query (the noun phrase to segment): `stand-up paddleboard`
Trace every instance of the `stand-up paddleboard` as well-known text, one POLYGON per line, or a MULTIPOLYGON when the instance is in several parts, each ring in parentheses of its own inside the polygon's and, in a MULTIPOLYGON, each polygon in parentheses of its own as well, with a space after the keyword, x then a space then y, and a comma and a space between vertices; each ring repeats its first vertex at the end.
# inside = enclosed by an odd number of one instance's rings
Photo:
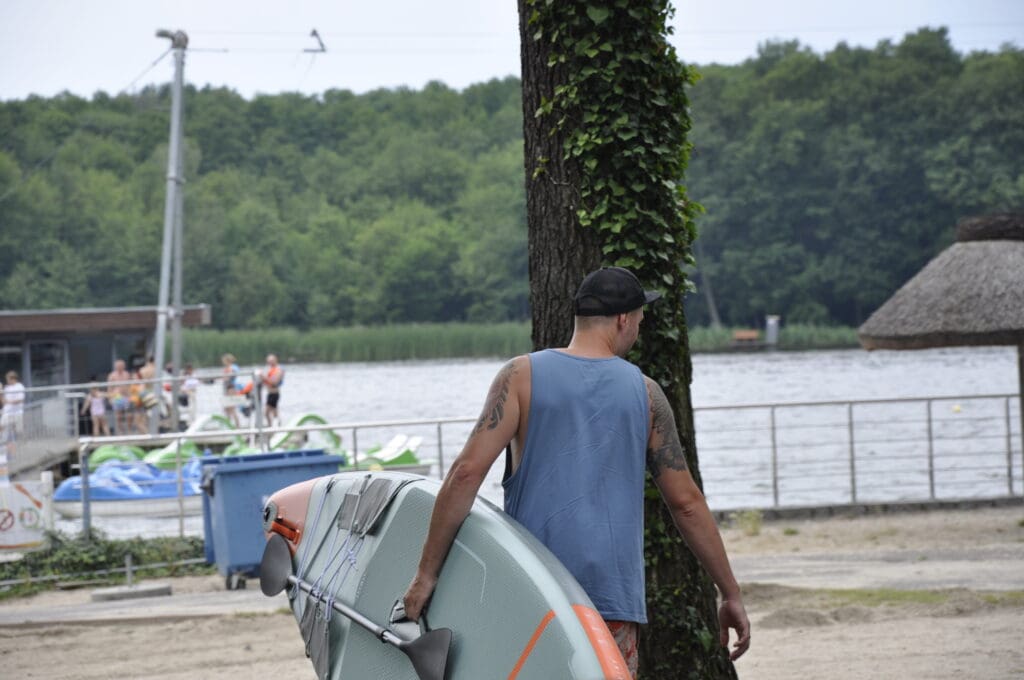
POLYGON ((479 497, 457 536, 443 568, 429 608, 419 625, 404 619, 400 601, 416 570, 440 483, 396 472, 349 473, 315 479, 279 490, 267 502, 263 520, 269 539, 261 571, 261 585, 268 595, 286 589, 318 678, 397 680, 534 680, 629 680, 629 673, 613 638, 582 588, 547 548, 497 508, 479 497))

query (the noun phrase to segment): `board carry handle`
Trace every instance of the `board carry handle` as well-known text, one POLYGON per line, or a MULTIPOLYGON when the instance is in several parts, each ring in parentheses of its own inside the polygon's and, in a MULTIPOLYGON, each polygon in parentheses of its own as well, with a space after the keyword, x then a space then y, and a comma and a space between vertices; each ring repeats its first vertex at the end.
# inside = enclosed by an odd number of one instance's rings
POLYGON ((332 608, 372 634, 384 643, 392 645, 404 653, 410 660, 420 680, 444 680, 453 633, 450 629, 444 628, 431 631, 410 639, 401 637, 390 630, 378 625, 357 611, 335 600, 328 600, 313 592, 313 586, 293 575, 291 553, 285 538, 275 532, 268 541, 261 562, 260 573, 261 591, 268 596, 273 596, 283 591, 287 585, 292 584, 323 602, 329 602, 332 608))

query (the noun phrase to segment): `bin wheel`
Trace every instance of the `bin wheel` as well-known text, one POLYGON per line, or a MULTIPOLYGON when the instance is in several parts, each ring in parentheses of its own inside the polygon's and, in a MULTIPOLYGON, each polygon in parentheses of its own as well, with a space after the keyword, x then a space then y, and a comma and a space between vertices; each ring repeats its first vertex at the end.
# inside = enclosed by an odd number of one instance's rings
POLYGON ((237 573, 232 573, 225 577, 225 588, 230 591, 233 590, 241 590, 246 588, 246 580, 243 574, 237 573))

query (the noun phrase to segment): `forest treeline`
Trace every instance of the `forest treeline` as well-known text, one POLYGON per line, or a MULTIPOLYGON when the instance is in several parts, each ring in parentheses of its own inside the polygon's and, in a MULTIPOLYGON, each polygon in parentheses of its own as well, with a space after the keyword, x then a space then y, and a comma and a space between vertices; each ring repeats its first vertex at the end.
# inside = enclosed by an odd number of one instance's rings
MULTIPOLYGON (((186 89, 185 297, 187 303, 209 302, 218 328, 312 327, 409 322, 494 322, 529 318, 520 82, 508 77, 456 91, 436 82, 420 90, 328 91, 317 97, 290 93, 245 99, 227 88, 186 89)), ((1016 48, 962 55, 952 49, 945 30, 921 30, 895 43, 884 42, 872 49, 838 46, 822 56, 794 43, 769 43, 743 65, 698 67, 703 77, 691 90, 693 154, 687 176, 688 193, 707 209, 700 221, 697 284, 708 282, 722 320, 733 325, 757 324, 767 312, 792 322, 857 324, 951 239, 958 217, 1024 207, 1024 52, 1016 48)), ((0 309, 148 305, 156 303, 164 205, 169 92, 166 86, 127 95, 61 96, 0 103, 0 309)), ((707 322, 709 312, 703 287, 689 299, 690 322, 707 322)))

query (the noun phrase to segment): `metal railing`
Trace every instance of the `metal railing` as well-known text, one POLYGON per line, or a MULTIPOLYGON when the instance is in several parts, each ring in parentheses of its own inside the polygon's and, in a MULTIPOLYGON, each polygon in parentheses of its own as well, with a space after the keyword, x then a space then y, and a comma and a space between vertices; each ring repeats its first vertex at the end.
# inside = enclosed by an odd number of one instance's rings
MULTIPOLYGON (((185 520, 186 516, 183 465, 187 462, 180 452, 187 441, 199 445, 210 443, 222 443, 225 435, 233 437, 248 437, 263 451, 267 451, 273 435, 281 433, 305 435, 325 431, 351 433, 352 448, 346 451, 349 457, 348 463, 357 470, 362 468, 358 439, 359 432, 369 430, 407 430, 418 427, 429 427, 435 435, 434 451, 438 454, 435 462, 438 478, 445 475, 444 428, 449 425, 474 423, 476 418, 464 417, 438 419, 378 421, 373 422, 317 424, 293 427, 243 428, 209 432, 176 433, 103 437, 82 437, 79 441, 79 467, 81 478, 82 516, 82 533, 88 537, 92 524, 91 504, 89 495, 90 475, 89 456, 96 447, 103 445, 162 446, 173 445, 174 451, 178 506, 177 521, 179 535, 185 535, 185 520)), ((362 457, 373 451, 372 447, 364 452, 362 457)), ((425 450, 430 451, 429 443, 425 450)))
MULTIPOLYGON (((113 434, 131 436, 159 431, 174 432, 194 423, 200 408, 207 413, 222 412, 224 396, 213 402, 207 390, 196 390, 190 393, 171 388, 192 380, 207 384, 220 383, 226 378, 222 372, 206 372, 173 377, 168 375, 145 379, 135 378, 123 381, 102 381, 27 388, 21 429, 13 434, 14 471, 19 473, 47 468, 62 456, 75 449, 79 437, 88 434, 93 425, 91 415, 85 407, 92 389, 100 390, 105 402, 105 412, 100 418, 113 434), (123 394, 127 400, 123 408, 114 408, 115 392, 123 394), (174 402, 175 394, 187 394, 188 407, 174 402), (144 397, 151 400, 144 404, 144 397)), ((253 380, 252 411, 243 421, 256 428, 262 427, 261 409, 254 406, 260 398, 261 384, 256 370, 234 377, 253 380)), ((248 403, 247 397, 239 397, 239 404, 248 403)), ((219 396, 222 390, 214 390, 219 396)))
POLYGON ((1019 395, 993 395, 763 404, 696 408, 695 413, 698 446, 707 497, 714 508, 764 507, 915 501, 1024 495, 1024 464, 1019 427, 1019 395))
MULTIPOLYGON (((713 509, 767 508, 1024 496, 1024 459, 1019 428, 1019 396, 1003 395, 759 404, 694 408, 704 490, 713 509)), ((89 454, 97 445, 118 443, 149 446, 175 443, 179 451, 185 440, 201 445, 229 434, 248 437, 264 450, 272 435, 283 432, 308 434, 328 430, 343 435, 350 460, 357 468, 373 448, 359 445, 374 437, 377 443, 396 431, 422 435, 421 459, 436 455, 435 475, 443 478, 448 462, 467 437, 475 416, 426 419, 331 423, 298 427, 246 428, 222 432, 81 438, 79 454, 85 488, 89 454)), ((500 504, 501 465, 493 466, 482 495, 500 504)), ((177 521, 177 533, 186 533, 183 499, 177 521)), ((178 455, 177 474, 181 490, 181 459, 178 455)), ((83 507, 85 530, 91 521, 83 507)))
MULTIPOLYGON (((176 410, 171 400, 172 392, 171 386, 179 386, 192 379, 204 383, 222 382, 226 376, 220 372, 203 371, 188 375, 171 376, 165 375, 148 378, 134 378, 122 381, 100 381, 51 385, 27 388, 25 405, 26 413, 31 409, 46 410, 45 425, 30 431, 26 425, 26 438, 41 429, 46 436, 78 436, 83 433, 80 427, 83 404, 95 387, 109 397, 112 391, 125 393, 125 397, 134 397, 130 406, 133 415, 139 411, 150 411, 158 406, 163 415, 162 424, 165 428, 174 429, 169 419, 176 410), (136 402, 143 392, 151 393, 157 398, 149 408, 136 402)), ((115 424, 115 410, 109 402, 104 415, 113 433, 115 424)), ((258 371, 254 370, 245 374, 236 374, 239 379, 248 377, 255 385, 259 386, 258 371)), ((186 418, 187 414, 183 408, 178 417, 186 418)))

